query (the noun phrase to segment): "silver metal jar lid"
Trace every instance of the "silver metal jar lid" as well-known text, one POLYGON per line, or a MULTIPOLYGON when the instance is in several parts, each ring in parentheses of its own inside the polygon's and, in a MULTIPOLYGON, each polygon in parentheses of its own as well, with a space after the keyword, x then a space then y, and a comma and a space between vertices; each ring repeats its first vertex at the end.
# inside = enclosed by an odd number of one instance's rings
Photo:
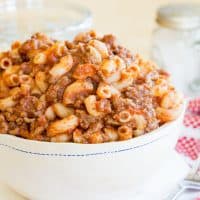
POLYGON ((172 4, 159 8, 159 10, 157 12, 157 16, 156 20, 159 25, 174 29, 194 29, 200 27, 200 4, 172 4))

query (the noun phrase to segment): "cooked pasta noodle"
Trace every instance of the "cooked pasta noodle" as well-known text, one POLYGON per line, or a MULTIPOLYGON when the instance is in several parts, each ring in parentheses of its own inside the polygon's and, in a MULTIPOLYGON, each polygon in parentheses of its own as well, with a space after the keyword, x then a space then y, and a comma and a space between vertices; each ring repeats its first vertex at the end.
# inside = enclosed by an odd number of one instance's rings
POLYGON ((110 127, 106 127, 105 129, 104 127, 104 132, 105 134, 108 139, 108 141, 117 141, 119 137, 117 130, 113 129, 115 128, 110 127))
POLYGON ((4 81, 8 87, 12 87, 20 85, 19 84, 19 76, 16 74, 11 74, 7 76, 3 79, 6 81, 4 81))
POLYGON ((87 110, 90 115, 97 117, 103 115, 104 113, 97 111, 96 104, 97 102, 96 97, 95 95, 91 95, 89 96, 86 98, 85 98, 84 102, 87 110))
POLYGON ((93 84, 91 82, 87 81, 77 80, 79 81, 76 81, 67 87, 64 92, 63 100, 64 104, 73 104, 77 98, 80 98, 80 96, 85 96, 89 94, 93 91, 93 84))
POLYGON ((60 60, 60 62, 54 65, 49 72, 52 76, 58 78, 65 74, 66 73, 71 69, 73 62, 71 55, 69 55, 62 57, 60 60))
POLYGON ((56 117, 53 107, 54 106, 50 106, 46 109, 45 114, 46 118, 51 121, 55 119, 56 117))
POLYGON ((12 60, 10 58, 6 57, 5 57, 1 59, 0 62, 0 68, 5 70, 6 69, 12 66, 12 60))
POLYGON ((14 101, 12 96, 6 98, 0 99, 0 110, 3 111, 7 110, 7 109, 12 107, 16 105, 16 101, 14 101))
POLYGON ((51 142, 67 142, 71 141, 72 137, 72 135, 70 134, 59 134, 61 135, 57 135, 51 138, 51 142))
POLYGON ((123 110, 125 111, 121 111, 119 114, 119 121, 122 123, 126 123, 130 121, 131 121, 132 117, 130 112, 127 110, 123 110))
POLYGON ((121 126, 118 128, 119 141, 120 140, 127 140, 132 138, 133 134, 133 130, 129 127, 125 125, 121 126))
POLYGON ((36 64, 45 64, 47 60, 47 57, 45 53, 39 53, 37 54, 36 54, 33 60, 33 63, 36 64))
POLYGON ((106 46, 103 42, 101 42, 98 40, 91 40, 90 39, 89 44, 94 47, 98 50, 102 57, 103 58, 107 58, 109 56, 107 47, 106 46))
POLYGON ((45 72, 40 71, 36 73, 35 77, 35 81, 36 85, 41 91, 41 92, 45 92, 47 90, 48 86, 48 84, 46 80, 46 76, 45 72))
POLYGON ((47 132, 48 136, 53 137, 51 136, 55 136, 59 134, 68 133, 72 132, 78 125, 78 119, 75 115, 71 115, 63 119, 55 121, 56 122, 52 122, 48 128, 47 132))
POLYGON ((53 109, 55 113, 58 117, 63 118, 67 117, 72 114, 74 114, 74 109, 69 107, 64 106, 62 103, 57 103, 53 105, 53 109))

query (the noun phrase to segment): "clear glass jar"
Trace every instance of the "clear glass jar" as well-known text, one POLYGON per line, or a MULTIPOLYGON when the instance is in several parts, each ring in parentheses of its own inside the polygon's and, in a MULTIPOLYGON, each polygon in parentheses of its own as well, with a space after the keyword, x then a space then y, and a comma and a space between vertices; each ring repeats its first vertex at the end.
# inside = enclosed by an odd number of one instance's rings
POLYGON ((183 5, 178 4, 176 5, 170 5, 163 7, 158 10, 157 17, 157 22, 158 26, 153 33, 152 59, 158 63, 158 65, 162 67, 168 71, 172 74, 172 81, 176 86, 179 90, 183 91, 187 95, 196 95, 200 94, 200 6, 195 5, 181 4, 183 5))
POLYGON ((84 31, 90 28, 92 24, 92 16, 90 11, 86 8, 82 6, 70 3, 66 0, 59 1, 51 0, 1 0, 0 3, 0 50, 4 49, 10 46, 11 42, 15 40, 23 40, 29 37, 36 32, 43 32, 54 38, 59 39, 71 39, 79 32, 84 31))

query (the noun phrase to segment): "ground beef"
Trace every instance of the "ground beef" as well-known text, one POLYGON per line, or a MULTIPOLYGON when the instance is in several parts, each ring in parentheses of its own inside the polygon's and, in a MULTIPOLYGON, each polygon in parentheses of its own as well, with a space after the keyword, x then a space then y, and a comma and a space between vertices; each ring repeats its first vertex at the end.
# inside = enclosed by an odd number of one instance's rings
POLYGON ((111 104, 109 100, 107 99, 100 99, 102 100, 98 101, 96 106, 98 111, 100 112, 107 113, 105 114, 111 113, 112 109, 111 111, 111 104))
POLYGON ((21 67, 22 72, 25 74, 30 74, 32 71, 32 67, 33 67, 31 63, 27 62, 23 62, 25 63, 22 63, 20 67, 21 67))
POLYGON ((27 117, 31 117, 29 118, 35 117, 35 114, 37 110, 37 107, 39 102, 38 98, 37 98, 34 96, 27 96, 25 97, 20 100, 20 104, 19 109, 20 110, 23 112, 25 112, 27 117))
POLYGON ((80 127, 84 129, 88 129, 90 125, 91 124, 97 123, 95 122, 99 119, 97 118, 92 116, 86 113, 85 111, 81 110, 76 110, 76 115, 78 116, 80 124, 80 127))
POLYGON ((86 43, 90 41, 92 39, 96 38, 96 33, 93 31, 88 31, 90 32, 81 33, 76 36, 73 42, 76 44, 81 42, 82 43, 86 43))
POLYGON ((105 35, 102 39, 102 41, 106 43, 109 51, 110 56, 111 55, 116 55, 120 57, 125 61, 127 65, 129 65, 134 62, 135 58, 131 52, 127 49, 126 48, 119 45, 118 45, 116 37, 110 34, 109 35, 105 35))
POLYGON ((8 124, 5 119, 3 115, 0 114, 0 133, 6 134, 9 128, 8 124))
POLYGON ((48 104, 53 104, 51 103, 57 102, 62 100, 64 91, 67 86, 71 83, 71 81, 67 76, 63 76, 57 83, 50 85, 50 86, 47 91, 45 95, 46 96, 46 100, 48 104))

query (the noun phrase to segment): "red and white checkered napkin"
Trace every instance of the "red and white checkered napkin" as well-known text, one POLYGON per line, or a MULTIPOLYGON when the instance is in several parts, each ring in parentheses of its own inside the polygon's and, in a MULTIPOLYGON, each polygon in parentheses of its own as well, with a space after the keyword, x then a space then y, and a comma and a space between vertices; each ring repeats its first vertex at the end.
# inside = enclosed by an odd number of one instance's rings
POLYGON ((198 157, 200 154, 200 98, 199 98, 189 101, 187 110, 185 116, 184 115, 182 134, 177 143, 176 148, 177 151, 182 154, 186 157, 188 161, 195 161, 198 157))
MULTIPOLYGON (((177 144, 176 145, 176 150, 186 158, 186 160, 190 166, 192 166, 200 155, 200 98, 198 98, 189 101, 186 113, 184 117, 183 123, 183 127, 181 136, 178 140, 177 144)), ((189 199, 200 200, 200 196, 198 194, 196 199, 192 197, 189 199)), ((200 170, 200 165, 199 167, 199 172, 200 170)))

